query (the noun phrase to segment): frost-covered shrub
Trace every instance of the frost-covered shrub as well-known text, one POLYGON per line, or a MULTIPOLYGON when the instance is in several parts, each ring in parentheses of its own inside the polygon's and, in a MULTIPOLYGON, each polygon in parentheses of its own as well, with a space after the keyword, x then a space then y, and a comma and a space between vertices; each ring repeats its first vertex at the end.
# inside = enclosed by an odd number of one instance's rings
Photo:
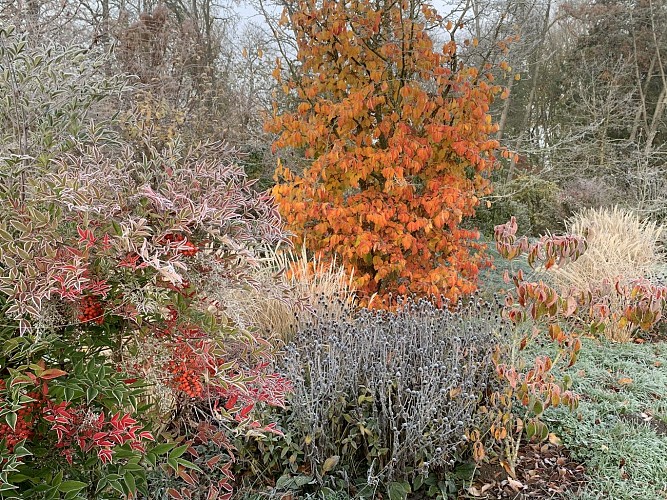
POLYGON ((0 28, 0 67, 6 68, 0 83, 0 231, 0 457, 0 498, 52 498, 64 492, 67 498, 134 498, 139 494, 158 499, 160 484, 180 486, 180 496, 191 498, 193 489, 222 500, 231 498, 231 436, 237 432, 274 431, 255 420, 255 406, 281 405, 290 383, 271 371, 272 345, 234 322, 220 289, 259 289, 254 273, 261 251, 286 240, 281 221, 271 197, 254 189, 229 147, 215 143, 187 147, 176 137, 168 146, 145 155, 113 132, 119 125, 117 118, 88 125, 123 87, 86 70, 86 51, 61 46, 42 51, 29 36, 16 34, 11 28, 0 28), (199 471, 191 446, 215 439, 222 444, 215 471, 199 471), (71 72, 87 80, 83 82, 67 77, 71 72))
POLYGON ((410 479, 410 475, 425 474, 431 469, 439 470, 450 466, 467 437, 466 433, 478 428, 479 424, 475 411, 489 381, 493 344, 504 325, 497 306, 474 300, 455 311, 437 308, 428 302, 407 300, 400 304, 396 312, 362 310, 353 318, 346 320, 321 318, 302 327, 288 347, 283 362, 285 373, 295 385, 291 405, 293 428, 302 434, 313 471, 327 470, 332 462, 329 457, 340 457, 340 465, 355 477, 366 476, 371 483, 375 480, 410 479))

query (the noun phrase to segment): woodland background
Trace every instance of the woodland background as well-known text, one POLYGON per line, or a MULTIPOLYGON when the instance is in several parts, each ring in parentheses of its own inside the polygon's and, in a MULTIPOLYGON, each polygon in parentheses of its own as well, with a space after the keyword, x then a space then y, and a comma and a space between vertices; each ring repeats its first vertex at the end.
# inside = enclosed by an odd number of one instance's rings
MULTIPOLYGON (((445 19, 459 19, 463 27, 456 33, 459 40, 469 39, 459 54, 465 64, 481 67, 486 63, 511 66, 511 72, 498 71, 497 83, 508 88, 509 98, 495 101, 491 111, 499 126, 497 138, 518 156, 494 174, 495 192, 487 198, 492 207, 479 210, 477 222, 487 233, 513 213, 531 234, 558 228, 564 217, 581 208, 620 205, 647 216, 665 218, 665 161, 667 90, 666 61, 667 6, 659 1, 469 1, 439 9, 445 19)), ((271 75, 277 59, 295 54, 290 33, 278 26, 276 18, 285 4, 260 3, 250 6, 201 0, 157 2, 104 1, 90 2, 28 0, 2 3, 0 17, 5 22, 15 22, 44 40, 81 43, 94 52, 113 51, 105 69, 106 74, 127 73, 136 75, 132 91, 120 97, 116 111, 130 110, 132 100, 142 103, 132 120, 136 127, 150 130, 159 141, 179 132, 192 140, 223 139, 244 154, 245 169, 265 187, 271 185, 276 160, 271 151, 272 136, 263 131, 263 117, 270 113, 277 84, 271 75), (258 12, 268 19, 245 19, 247 12, 258 12)), ((283 109, 289 109, 290 101, 279 95, 283 109)))

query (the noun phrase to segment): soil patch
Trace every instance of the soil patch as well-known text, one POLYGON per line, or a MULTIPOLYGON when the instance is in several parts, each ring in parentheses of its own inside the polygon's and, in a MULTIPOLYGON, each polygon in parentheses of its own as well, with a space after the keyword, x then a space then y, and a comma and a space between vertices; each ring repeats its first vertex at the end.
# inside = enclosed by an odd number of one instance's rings
POLYGON ((473 485, 459 496, 460 499, 480 498, 485 499, 559 499, 571 498, 573 494, 581 490, 587 481, 584 466, 572 459, 566 449, 562 446, 548 443, 544 444, 526 444, 521 447, 518 461, 516 479, 512 479, 499 464, 486 464, 481 467, 473 485))
POLYGON ((667 436, 667 423, 661 420, 643 413, 641 414, 620 414, 619 418, 627 422, 630 422, 636 425, 640 425, 644 424, 654 431, 658 436, 667 436))

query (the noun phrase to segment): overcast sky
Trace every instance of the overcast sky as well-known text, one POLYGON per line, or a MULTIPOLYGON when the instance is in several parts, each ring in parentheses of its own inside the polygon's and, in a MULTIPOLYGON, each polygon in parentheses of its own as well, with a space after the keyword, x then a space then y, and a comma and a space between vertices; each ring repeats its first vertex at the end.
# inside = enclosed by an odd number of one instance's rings
MULTIPOLYGON (((243 22, 251 21, 256 23, 263 24, 263 15, 249 2, 243 0, 239 3, 234 5, 234 9, 238 14, 243 22)), ((446 0, 434 0, 432 4, 441 16, 446 16, 455 8, 457 4, 446 0)), ((265 5, 270 5, 272 2, 266 0, 265 5)), ((280 8, 276 8, 276 12, 280 12, 280 8)))

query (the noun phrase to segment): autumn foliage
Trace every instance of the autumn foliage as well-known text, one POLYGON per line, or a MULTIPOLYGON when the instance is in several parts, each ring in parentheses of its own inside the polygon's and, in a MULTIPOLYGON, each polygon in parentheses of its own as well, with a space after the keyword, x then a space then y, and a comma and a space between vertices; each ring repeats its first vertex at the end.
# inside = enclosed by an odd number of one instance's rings
POLYGON ((391 2, 362 0, 354 2, 297 0, 282 20, 296 32, 298 69, 293 65, 284 73, 279 66, 273 74, 282 81, 284 91, 299 100, 295 112, 276 112, 266 128, 279 135, 273 147, 304 151, 307 165, 301 173, 279 164, 276 175, 278 182, 273 192, 289 227, 310 252, 340 259, 349 271, 353 269, 357 287, 363 296, 385 297, 390 293, 447 296, 450 300, 473 291, 482 259, 476 231, 462 228, 463 219, 473 215, 481 195, 489 192, 488 172, 495 166, 494 150, 499 146, 489 135, 497 129, 489 114, 489 105, 500 88, 492 83, 492 77, 460 63, 453 34, 457 27, 443 21, 433 9, 414 0, 391 2), (437 25, 453 40, 438 49, 428 31, 437 25))

